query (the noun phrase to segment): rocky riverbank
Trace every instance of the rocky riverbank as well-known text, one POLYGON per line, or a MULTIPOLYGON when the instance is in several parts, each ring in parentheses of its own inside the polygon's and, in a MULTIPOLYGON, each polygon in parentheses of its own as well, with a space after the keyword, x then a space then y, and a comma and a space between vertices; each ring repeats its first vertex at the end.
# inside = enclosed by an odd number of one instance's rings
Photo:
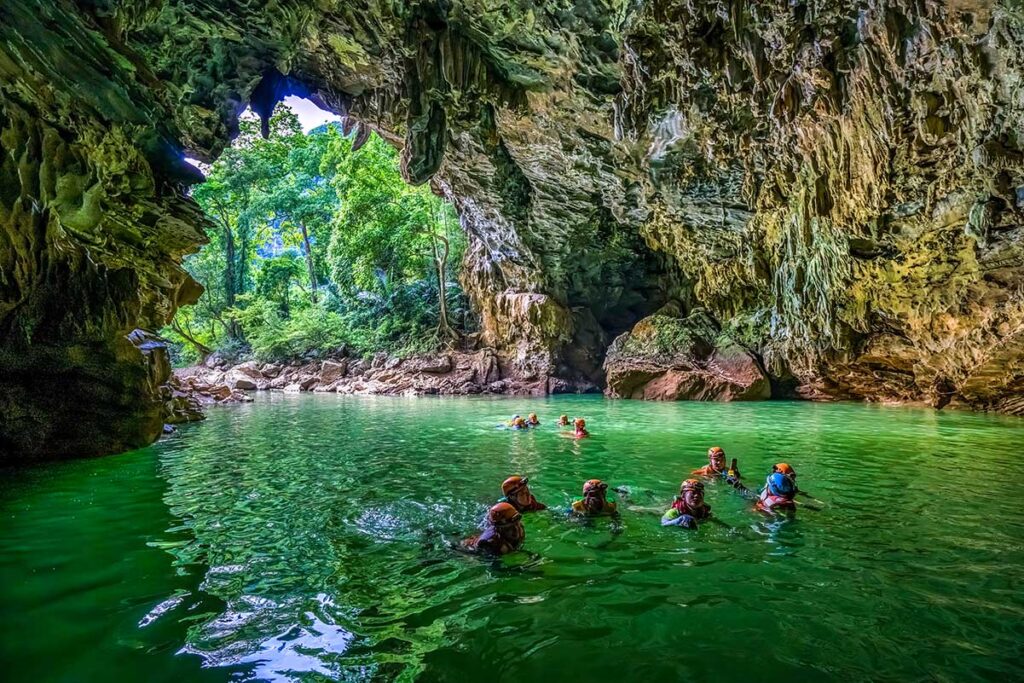
POLYGON ((544 395, 552 393, 579 393, 600 391, 596 385, 539 375, 505 374, 498 357, 492 350, 485 349, 472 352, 456 351, 400 358, 381 353, 367 359, 342 356, 316 360, 284 362, 261 362, 254 360, 233 364, 215 355, 203 364, 175 370, 171 388, 176 407, 183 417, 205 405, 252 400, 246 392, 263 391, 335 393, 351 395, 468 395, 477 394, 544 395))

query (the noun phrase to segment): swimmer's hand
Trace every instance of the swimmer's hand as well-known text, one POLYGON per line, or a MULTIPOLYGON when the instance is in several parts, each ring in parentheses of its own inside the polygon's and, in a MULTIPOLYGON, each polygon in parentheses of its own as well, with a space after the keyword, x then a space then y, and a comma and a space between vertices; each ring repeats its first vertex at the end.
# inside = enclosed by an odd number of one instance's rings
POLYGON ((685 513, 674 518, 663 517, 661 522, 662 526, 678 526, 689 529, 697 529, 698 527, 697 520, 692 516, 685 513))

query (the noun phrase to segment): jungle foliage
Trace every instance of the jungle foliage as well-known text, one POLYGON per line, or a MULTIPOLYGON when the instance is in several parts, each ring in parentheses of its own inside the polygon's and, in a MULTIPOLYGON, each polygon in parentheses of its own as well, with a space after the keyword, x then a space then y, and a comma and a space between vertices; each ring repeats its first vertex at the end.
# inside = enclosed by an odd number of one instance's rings
POLYGON ((337 125, 328 123, 305 134, 295 113, 281 105, 270 120, 270 136, 262 138, 258 119, 243 116, 238 138, 208 170, 206 181, 195 188, 193 195, 214 223, 209 246, 186 260, 185 267, 207 289, 196 305, 182 308, 164 334, 172 343, 176 364, 194 363, 215 350, 232 360, 251 355, 259 360, 281 360, 334 353, 342 349, 364 355, 379 351, 402 355, 451 345, 472 323, 457 277, 466 241, 451 207, 424 186, 411 187, 399 176, 397 151, 374 134, 358 151, 337 125))

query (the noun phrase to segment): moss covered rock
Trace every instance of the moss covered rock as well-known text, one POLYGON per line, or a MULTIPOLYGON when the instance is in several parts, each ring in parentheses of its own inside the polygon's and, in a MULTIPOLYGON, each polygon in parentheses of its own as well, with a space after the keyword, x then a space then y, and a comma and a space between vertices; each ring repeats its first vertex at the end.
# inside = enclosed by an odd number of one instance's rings
POLYGON ((753 356, 725 334, 721 333, 706 312, 696 311, 684 319, 657 314, 639 321, 631 331, 619 336, 610 347, 604 366, 607 373, 607 392, 610 397, 656 400, 702 400, 723 401, 768 399, 771 394, 770 382, 753 356))

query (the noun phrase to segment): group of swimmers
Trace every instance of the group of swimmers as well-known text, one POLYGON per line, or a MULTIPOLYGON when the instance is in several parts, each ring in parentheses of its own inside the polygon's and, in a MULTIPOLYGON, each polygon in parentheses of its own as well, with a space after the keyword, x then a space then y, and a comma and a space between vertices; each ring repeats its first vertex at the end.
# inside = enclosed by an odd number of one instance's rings
MULTIPOLYGON (((691 472, 696 478, 688 478, 681 483, 678 494, 661 518, 661 526, 677 526, 695 530, 700 522, 712 519, 710 506, 704 502, 705 483, 699 478, 721 479, 744 495, 755 499, 755 509, 768 514, 796 510, 796 495, 811 497, 796 486, 796 471, 788 463, 776 463, 767 477, 763 488, 756 494, 741 483, 736 458, 727 468, 725 451, 721 447, 715 446, 708 450, 708 464, 691 472)), ((502 555, 519 550, 524 543, 526 534, 522 521, 523 514, 548 509, 530 491, 527 477, 516 475, 508 478, 501 484, 502 498, 488 510, 482 533, 462 540, 461 550, 492 555, 502 555)), ((590 479, 583 484, 582 498, 573 501, 569 514, 580 518, 618 515, 618 504, 607 499, 608 484, 598 479, 590 479)), ((615 488, 620 495, 628 495, 628 489, 615 488)))
MULTIPOLYGON (((556 423, 557 427, 567 427, 572 426, 573 432, 563 432, 562 435, 571 438, 579 439, 589 436, 589 432, 585 429, 586 425, 585 419, 581 417, 577 417, 570 421, 567 415, 561 415, 556 423)), ((517 430, 524 430, 540 426, 540 422, 536 413, 530 413, 525 419, 520 415, 516 415, 511 419, 505 423, 505 428, 517 430)))

